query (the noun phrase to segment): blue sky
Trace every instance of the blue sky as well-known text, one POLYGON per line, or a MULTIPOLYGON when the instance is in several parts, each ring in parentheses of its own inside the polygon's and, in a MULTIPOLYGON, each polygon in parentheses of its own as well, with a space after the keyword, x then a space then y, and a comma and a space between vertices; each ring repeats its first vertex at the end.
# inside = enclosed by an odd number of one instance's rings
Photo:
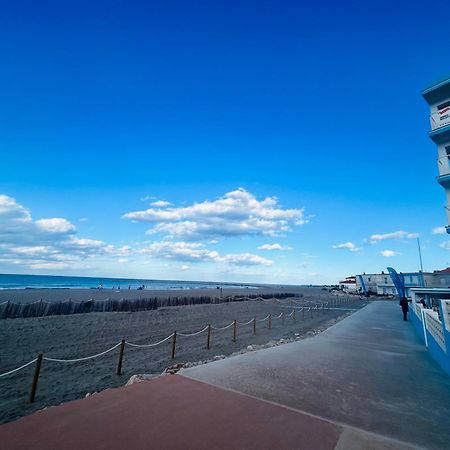
POLYGON ((445 1, 427 2, 309 2, 153 2, 19 2, 1 5, 0 24, 0 157, 0 272, 144 277, 149 278, 294 283, 334 282, 351 273, 378 271, 390 264, 403 272, 418 269, 416 234, 420 235, 426 271, 450 266, 450 244, 445 234, 433 234, 432 230, 445 225, 444 192, 436 182, 436 148, 427 135, 429 127, 427 106, 420 93, 425 86, 449 72, 448 21, 450 5, 445 1))

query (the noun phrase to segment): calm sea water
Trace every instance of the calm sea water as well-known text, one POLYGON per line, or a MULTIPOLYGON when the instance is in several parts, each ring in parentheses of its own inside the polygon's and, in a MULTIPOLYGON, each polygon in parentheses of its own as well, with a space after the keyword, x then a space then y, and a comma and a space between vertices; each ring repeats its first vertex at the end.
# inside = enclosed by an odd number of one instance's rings
POLYGON ((247 284, 239 284, 191 281, 181 281, 138 279, 118 278, 55 276, 41 275, 30 275, 0 274, 0 289, 47 288, 97 288, 100 284, 105 288, 118 288, 127 289, 130 285, 132 289, 136 289, 140 286, 145 285, 145 289, 163 290, 168 289, 200 289, 215 288, 218 286, 240 288, 255 288, 258 286, 247 284))

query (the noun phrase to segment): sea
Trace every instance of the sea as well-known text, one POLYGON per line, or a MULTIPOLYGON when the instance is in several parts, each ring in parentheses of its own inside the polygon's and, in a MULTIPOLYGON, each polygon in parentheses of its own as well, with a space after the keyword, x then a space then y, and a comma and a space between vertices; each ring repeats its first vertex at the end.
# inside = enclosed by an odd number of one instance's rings
POLYGON ((241 283, 233 283, 194 281, 172 280, 135 279, 127 278, 88 277, 68 276, 32 275, 8 274, 0 274, 0 289, 29 289, 58 288, 63 289, 72 288, 95 288, 102 287, 106 289, 118 288, 127 289, 137 289, 142 286, 146 289, 158 290, 175 289, 207 289, 220 287, 229 288, 256 288, 268 285, 256 285, 241 283))

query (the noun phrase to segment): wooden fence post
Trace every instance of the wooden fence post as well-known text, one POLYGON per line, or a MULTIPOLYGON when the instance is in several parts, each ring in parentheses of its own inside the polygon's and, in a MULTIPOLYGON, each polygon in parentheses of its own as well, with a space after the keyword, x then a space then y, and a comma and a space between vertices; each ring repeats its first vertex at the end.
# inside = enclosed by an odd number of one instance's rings
POLYGON ((313 309, 314 308, 310 307, 310 315, 312 319, 313 317, 313 309))
POLYGON ((272 316, 273 315, 269 314, 268 325, 269 331, 272 327, 272 316))
POLYGON ((305 309, 303 305, 302 307, 302 320, 304 320, 305 316, 305 309))
POLYGON ((176 346, 176 339, 177 333, 175 330, 173 334, 172 345, 172 354, 171 356, 173 360, 175 358, 176 346))
POLYGON ((125 340, 123 339, 122 338, 121 343, 119 349, 119 356, 117 368, 117 375, 119 375, 119 377, 122 373, 122 365, 124 352, 125 346, 125 340))
POLYGON ((293 318, 293 320, 296 321, 296 311, 297 310, 293 309, 293 314, 292 312, 293 318))
POLYGON ((211 337, 211 324, 208 324, 207 335, 207 347, 208 351, 210 349, 211 337))
POLYGON ((256 335, 256 317, 254 317, 253 320, 253 335, 256 335))
POLYGON ((236 342, 237 338, 237 322, 235 319, 233 322, 233 337, 232 341, 235 342, 236 342))
POLYGON ((281 313, 282 325, 286 324, 285 323, 285 317, 284 312, 281 313))
POLYGON ((39 352, 36 362, 35 369, 32 382, 29 399, 29 403, 33 403, 35 399, 35 396, 41 368, 43 358, 43 354, 39 352))

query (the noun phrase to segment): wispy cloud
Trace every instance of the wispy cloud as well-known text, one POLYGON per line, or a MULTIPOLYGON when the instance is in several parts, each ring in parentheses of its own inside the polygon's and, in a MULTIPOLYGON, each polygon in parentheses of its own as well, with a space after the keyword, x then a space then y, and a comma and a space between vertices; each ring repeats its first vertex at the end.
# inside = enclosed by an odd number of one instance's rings
POLYGON ((273 243, 275 244, 265 244, 258 247, 259 250, 268 251, 281 250, 279 251, 288 250, 292 250, 292 247, 286 246, 282 246, 282 245, 278 243, 273 243))
POLYGON ((344 242, 346 243, 337 244, 332 247, 333 249, 337 249, 348 250, 352 252, 357 252, 361 250, 361 248, 356 246, 354 243, 350 242, 344 242))
POLYGON ((140 211, 135 211, 124 214, 123 218, 134 221, 151 223, 155 225, 146 232, 150 235, 161 233, 176 239, 203 240, 224 236, 279 236, 291 231, 293 226, 300 226, 308 222, 308 218, 304 214, 303 209, 287 209, 280 207, 278 199, 274 197, 267 197, 262 200, 257 200, 255 196, 244 189, 240 188, 212 201, 208 200, 188 206, 180 207, 152 208, 140 211))
POLYGON ((391 250, 384 250, 380 252, 380 256, 381 255, 385 257, 393 257, 398 255, 401 253, 391 250))
POLYGON ((397 231, 383 234, 374 234, 370 236, 370 240, 372 244, 382 241, 390 239, 414 239, 420 236, 419 235, 418 233, 413 233, 400 230, 401 231, 397 231))
POLYGON ((178 242, 166 241, 154 242, 144 248, 137 251, 139 253, 161 258, 194 263, 214 262, 221 263, 227 263, 237 265, 256 265, 271 266, 274 262, 258 255, 247 253, 229 254, 221 255, 216 251, 207 249, 202 243, 186 242, 180 241, 178 242))
POLYGON ((162 200, 158 200, 151 203, 152 206, 159 207, 166 207, 171 205, 173 204, 167 201, 162 200))
POLYGON ((440 226, 432 229, 432 234, 435 235, 445 235, 446 233, 446 228, 444 226, 440 226))

